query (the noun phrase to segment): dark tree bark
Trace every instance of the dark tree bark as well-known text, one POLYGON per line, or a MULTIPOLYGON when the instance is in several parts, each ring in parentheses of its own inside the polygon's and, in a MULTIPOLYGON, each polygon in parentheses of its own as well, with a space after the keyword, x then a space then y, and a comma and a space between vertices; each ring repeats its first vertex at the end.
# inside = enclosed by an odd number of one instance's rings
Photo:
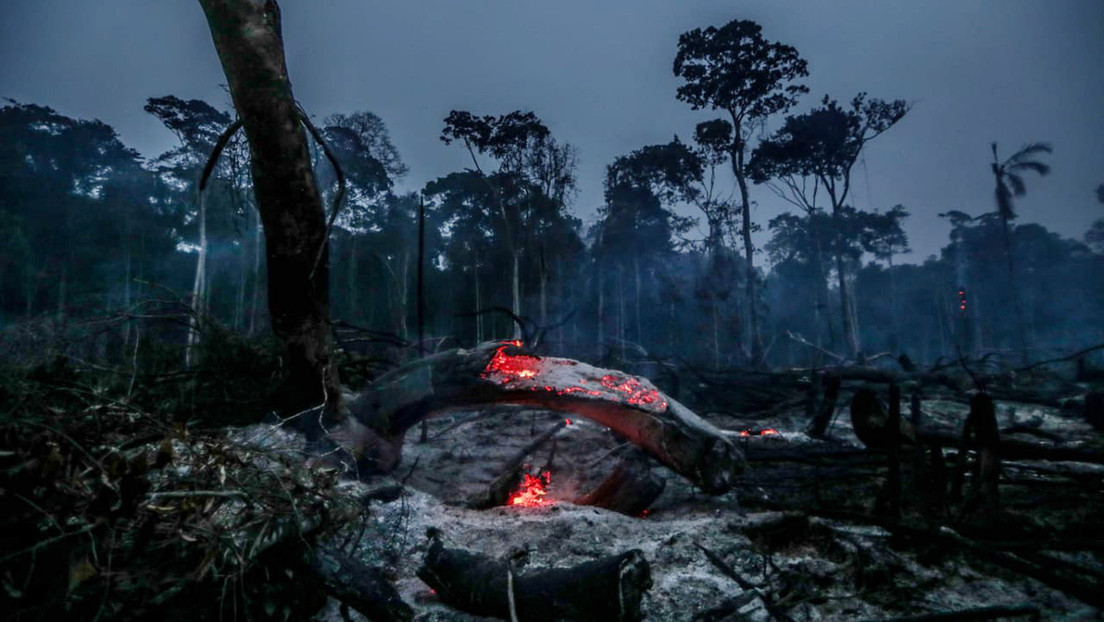
POLYGON ((631 516, 639 516, 652 505, 664 490, 666 482, 651 471, 649 458, 638 450, 626 457, 598 487, 574 501, 578 505, 588 505, 607 509, 631 516))
POLYGON ((285 62, 279 7, 274 0, 199 0, 208 21, 214 44, 226 76, 235 108, 242 121, 251 148, 254 191, 265 234, 270 314, 274 331, 286 346, 288 378, 280 405, 288 415, 323 406, 303 419, 310 437, 317 436, 320 423, 335 423, 341 408, 341 391, 336 367, 332 360, 333 347, 329 324, 329 286, 328 249, 324 249, 316 267, 315 258, 327 242, 323 204, 312 169, 307 136, 300 123, 300 111, 293 96, 285 62))
POLYGON ((441 600, 452 607, 478 615, 511 620, 511 609, 516 610, 516 620, 534 621, 573 620, 584 622, 634 622, 644 618, 641 603, 644 594, 652 585, 650 566, 638 549, 565 568, 554 568, 518 573, 513 562, 497 560, 462 550, 445 548, 439 539, 433 538, 421 568, 417 571, 418 577, 433 589, 441 600))
MULTIPOLYGON (((823 438, 830 423, 836 405, 841 384, 841 378, 837 375, 831 375, 823 377, 823 383, 825 388, 823 401, 820 406, 820 408, 810 425, 809 432, 810 436, 817 438, 823 438)), ((815 382, 815 379, 809 382, 815 382)))

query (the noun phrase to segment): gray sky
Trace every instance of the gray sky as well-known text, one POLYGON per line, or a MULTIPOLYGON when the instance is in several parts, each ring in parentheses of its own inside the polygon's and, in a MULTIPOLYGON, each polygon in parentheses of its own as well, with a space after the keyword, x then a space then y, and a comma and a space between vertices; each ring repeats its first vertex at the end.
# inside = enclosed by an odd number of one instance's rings
MULTIPOLYGON (((427 180, 470 165, 461 149, 438 142, 443 119, 452 108, 490 115, 531 108, 559 138, 578 146, 580 191, 574 211, 589 220, 600 203, 603 169, 616 155, 678 135, 689 139, 696 123, 710 117, 677 101, 671 68, 680 32, 744 17, 761 23, 766 37, 794 45, 809 63, 809 95, 797 110, 806 109, 826 93, 845 101, 861 90, 875 97, 907 99, 915 106, 902 122, 872 145, 856 172, 854 201, 859 208, 886 208, 901 202, 913 213, 906 226, 918 261, 947 242, 948 224, 935 215, 953 208, 976 214, 993 209, 989 143, 996 140, 1006 155, 1029 141, 1051 141, 1055 150, 1050 177, 1028 179, 1028 195, 1016 203, 1022 222, 1038 222, 1066 236, 1079 238, 1104 211, 1093 193, 1104 177, 1104 0, 843 0, 825 1, 615 0, 390 0, 283 0, 284 34, 294 93, 314 115, 368 109, 382 116, 411 171, 403 187, 418 188, 427 180)), ((50 106, 69 116, 100 119, 116 128, 126 143, 151 157, 171 146, 173 137, 141 109, 147 97, 170 94, 230 105, 219 86, 224 80, 200 7, 194 0, 1 0, 0 13, 0 96, 50 106)), ((762 223, 785 208, 765 187, 753 188, 754 217, 762 223)))

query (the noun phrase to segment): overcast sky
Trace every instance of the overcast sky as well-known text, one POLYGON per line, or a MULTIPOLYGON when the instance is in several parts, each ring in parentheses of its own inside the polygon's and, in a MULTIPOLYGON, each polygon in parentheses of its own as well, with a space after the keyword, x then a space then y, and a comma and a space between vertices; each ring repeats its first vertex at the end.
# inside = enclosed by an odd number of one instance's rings
MULTIPOLYGON (((438 141, 443 119, 452 108, 493 115, 526 108, 538 113, 557 137, 578 147, 580 192, 574 210, 589 221, 600 202, 604 167, 617 155, 679 135, 689 139, 697 122, 710 117, 678 102, 671 68, 679 33, 740 18, 759 21, 767 37, 793 45, 809 63, 811 92, 797 110, 807 108, 826 93, 845 101, 861 90, 875 97, 906 99, 915 106, 901 123, 873 144, 856 170, 854 201, 862 209, 904 205, 913 213, 906 226, 918 261, 947 242, 948 224, 935 214, 955 208, 975 215, 993 209, 989 143, 996 140, 1006 155, 1029 141, 1051 141, 1053 174, 1028 180, 1028 195, 1016 203, 1022 221, 1038 222, 1066 236, 1081 238, 1093 220, 1104 216, 1093 191, 1104 179, 1104 0, 780 1, 660 0, 283 0, 284 35, 294 94, 313 115, 368 110, 382 116, 411 172, 403 188, 416 189, 428 180, 470 165, 460 147, 438 141)), ((141 109, 147 97, 170 94, 230 106, 219 85, 225 82, 200 7, 194 0, 0 0, 0 96, 50 106, 69 116, 100 119, 117 129, 126 143, 151 157, 171 146, 173 137, 141 109)), ((763 187, 753 188, 756 220, 764 222, 786 208, 763 187)))

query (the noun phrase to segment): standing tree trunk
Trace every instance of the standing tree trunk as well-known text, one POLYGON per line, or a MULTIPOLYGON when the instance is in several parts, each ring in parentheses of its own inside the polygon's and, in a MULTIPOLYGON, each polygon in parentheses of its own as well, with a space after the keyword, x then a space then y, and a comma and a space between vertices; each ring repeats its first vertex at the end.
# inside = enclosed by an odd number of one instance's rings
MULTIPOLYGON (((848 291, 845 264, 842 252, 839 247, 838 243, 835 252, 835 260, 838 278, 838 283, 841 306, 841 317, 844 340, 851 358, 861 363, 861 347, 854 321, 851 296, 848 291)), ((833 216, 837 223, 837 229, 841 214, 840 210, 842 206, 833 201, 833 216)))
POLYGON ((286 346, 288 376, 280 403, 288 415, 319 407, 302 419, 309 438, 318 438, 323 423, 336 423, 342 406, 337 368, 332 360, 333 346, 329 323, 329 268, 324 209, 311 164, 307 140, 287 72, 282 38, 279 7, 274 0, 199 0, 207 19, 218 56, 227 77, 234 105, 242 121, 251 150, 254 191, 265 235, 268 276, 268 300, 273 330, 286 346), (315 267, 315 258, 321 247, 324 251, 315 267))
POLYGON ((748 323, 748 336, 751 346, 751 365, 758 368, 764 364, 763 342, 760 334, 756 300, 756 275, 753 258, 754 249, 751 237, 752 225, 750 215, 750 202, 746 176, 744 170, 745 144, 740 134, 741 126, 733 114, 735 138, 738 144, 731 155, 732 168, 740 190, 742 214, 741 234, 743 239, 747 272, 746 287, 746 295, 748 323))

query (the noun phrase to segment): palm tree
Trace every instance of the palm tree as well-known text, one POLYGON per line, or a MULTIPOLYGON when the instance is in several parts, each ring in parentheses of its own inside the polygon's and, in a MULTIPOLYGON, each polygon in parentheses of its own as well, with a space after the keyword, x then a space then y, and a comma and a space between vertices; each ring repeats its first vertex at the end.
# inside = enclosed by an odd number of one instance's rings
POLYGON ((999 159, 996 142, 991 145, 993 156, 991 167, 996 182, 995 195, 998 211, 1003 226, 1004 242, 1009 276, 1017 319, 1019 342, 1023 363, 1027 363, 1027 343, 1024 330, 1023 310, 1015 277, 1011 241, 1010 221, 1016 217, 1013 206, 1013 197, 1019 197, 1027 193, 1022 174, 1027 171, 1033 171, 1044 177, 1050 170, 1050 165, 1033 158, 1040 154, 1053 152, 1051 146, 1046 143, 1033 143, 1024 147, 1003 161, 999 159))

